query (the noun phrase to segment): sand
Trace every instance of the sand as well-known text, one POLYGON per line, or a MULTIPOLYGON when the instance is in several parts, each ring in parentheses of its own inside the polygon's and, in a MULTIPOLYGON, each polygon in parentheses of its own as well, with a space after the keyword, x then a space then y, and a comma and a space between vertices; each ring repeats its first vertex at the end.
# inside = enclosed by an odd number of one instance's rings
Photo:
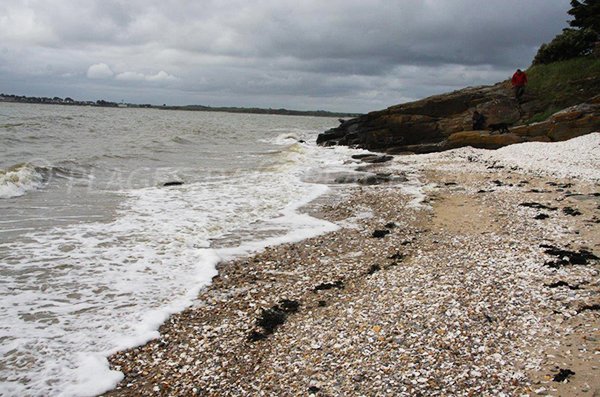
POLYGON ((123 371, 126 378, 106 396, 170 395, 229 396, 520 396, 525 395, 600 396, 600 261, 591 256, 600 254, 600 192, 598 181, 554 176, 497 163, 497 159, 462 152, 456 155, 398 157, 392 162, 370 166, 374 171, 407 174, 409 181, 371 186, 349 186, 304 210, 341 225, 338 231, 296 243, 271 247, 250 257, 219 264, 219 275, 199 296, 197 305, 171 317, 160 329, 161 338, 110 357, 111 367, 123 371), (553 380, 563 369, 575 372, 562 382, 553 380))

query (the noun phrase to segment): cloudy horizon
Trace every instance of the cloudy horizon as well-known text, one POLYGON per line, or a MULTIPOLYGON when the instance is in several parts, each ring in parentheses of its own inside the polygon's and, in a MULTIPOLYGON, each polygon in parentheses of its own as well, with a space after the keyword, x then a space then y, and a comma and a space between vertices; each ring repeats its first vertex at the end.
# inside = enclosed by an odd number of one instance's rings
POLYGON ((507 79, 516 68, 527 68, 540 45, 549 41, 568 25, 569 0, 507 0, 482 3, 471 0, 373 1, 341 0, 291 2, 287 0, 227 1, 85 0, 80 2, 32 0, 14 0, 0 6, 0 92, 19 95, 71 97, 80 100, 102 99, 121 102, 181 105, 233 106, 355 112, 365 112, 469 86, 490 84, 507 79))

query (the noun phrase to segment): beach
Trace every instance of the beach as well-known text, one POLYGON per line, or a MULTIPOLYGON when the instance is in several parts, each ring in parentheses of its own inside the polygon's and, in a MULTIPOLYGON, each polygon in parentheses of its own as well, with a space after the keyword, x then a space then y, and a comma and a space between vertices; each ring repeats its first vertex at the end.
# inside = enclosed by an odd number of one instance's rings
POLYGON ((135 109, 0 103, 3 120, 0 124, 0 289, 0 356, 0 396, 78 396, 97 395, 113 388, 122 377, 122 373, 109 370, 107 356, 159 337, 158 328, 165 320, 196 302, 198 293, 217 273, 215 265, 277 243, 294 242, 339 228, 335 224, 296 212, 298 208, 327 193, 328 185, 304 181, 307 176, 343 171, 352 165, 342 163, 357 151, 341 147, 325 151, 313 143, 318 133, 338 122, 334 119, 312 117, 166 111, 135 109))
POLYGON ((389 176, 390 182, 373 185, 344 185, 340 190, 306 206, 302 211, 337 225, 339 229, 297 242, 268 247, 253 254, 220 263, 211 284, 200 291, 193 306, 169 318, 159 329, 160 337, 136 348, 122 351, 108 358, 112 369, 123 372, 125 378, 108 396, 168 395, 233 396, 436 396, 519 396, 523 395, 600 396, 600 280, 600 162, 600 134, 595 133, 563 143, 522 143, 494 151, 465 148, 437 154, 397 157, 382 164, 355 163, 364 171, 389 176))

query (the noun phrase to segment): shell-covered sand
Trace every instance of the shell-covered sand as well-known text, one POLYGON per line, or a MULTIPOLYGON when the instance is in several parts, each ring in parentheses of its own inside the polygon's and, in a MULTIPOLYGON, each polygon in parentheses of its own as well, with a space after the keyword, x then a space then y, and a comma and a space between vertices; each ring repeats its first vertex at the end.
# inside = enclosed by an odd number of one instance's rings
POLYGON ((271 247, 250 257, 220 264, 218 277, 199 296, 197 305, 171 317, 160 329, 160 338, 140 347, 118 353, 110 358, 112 368, 123 371, 125 378, 108 396, 303 396, 519 396, 523 395, 600 396, 600 261, 593 254, 600 256, 600 188, 597 180, 548 176, 541 172, 504 165, 479 153, 460 152, 452 155, 399 157, 388 163, 367 166, 373 171, 406 175, 409 181, 359 187, 347 186, 305 210, 339 225, 340 230, 296 243, 271 247))

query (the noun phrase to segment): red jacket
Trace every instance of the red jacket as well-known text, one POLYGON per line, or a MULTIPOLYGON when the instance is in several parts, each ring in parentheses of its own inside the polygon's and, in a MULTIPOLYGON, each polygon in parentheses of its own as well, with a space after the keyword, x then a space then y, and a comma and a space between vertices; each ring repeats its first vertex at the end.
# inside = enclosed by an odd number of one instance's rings
POLYGON ((512 78, 511 83, 512 81, 512 86, 517 87, 525 86, 527 83, 527 77, 525 73, 526 72, 515 72, 512 78))

